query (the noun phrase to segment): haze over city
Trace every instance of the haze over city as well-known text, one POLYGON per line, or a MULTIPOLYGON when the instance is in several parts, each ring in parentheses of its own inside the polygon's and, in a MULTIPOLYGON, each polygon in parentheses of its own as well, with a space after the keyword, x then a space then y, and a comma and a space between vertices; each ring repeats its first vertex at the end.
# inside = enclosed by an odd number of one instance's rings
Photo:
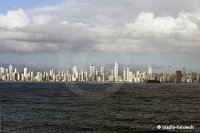
POLYGON ((135 1, 129 0, 121 1, 117 0, 113 1, 104 1, 100 0, 94 1, 84 0, 80 1, 74 0, 65 1, 51 0, 44 0, 42 1, 36 0, 32 2, 24 0, 12 1, 1 0, 0 3, 2 6, 0 10, 0 66, 7 67, 11 64, 22 70, 26 66, 36 71, 47 70, 53 68, 71 68, 76 65, 80 68, 87 69, 90 64, 94 64, 99 67, 103 62, 108 70, 113 69, 113 62, 118 62, 119 66, 119 70, 123 70, 128 65, 133 71, 138 70, 147 72, 147 68, 151 65, 155 73, 167 72, 168 66, 172 66, 172 71, 174 74, 176 70, 182 70, 185 66, 188 72, 192 71, 200 73, 199 67, 200 63, 198 59, 200 54, 200 32, 199 28, 200 24, 200 1, 196 0, 192 2, 188 0, 180 0, 174 1, 158 0, 144 1, 146 0, 135 1))

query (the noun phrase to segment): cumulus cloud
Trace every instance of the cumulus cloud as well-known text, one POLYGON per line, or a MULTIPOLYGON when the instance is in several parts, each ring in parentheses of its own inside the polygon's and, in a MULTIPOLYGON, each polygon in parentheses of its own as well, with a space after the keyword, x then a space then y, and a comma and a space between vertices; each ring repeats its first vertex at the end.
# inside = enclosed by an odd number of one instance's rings
POLYGON ((8 11, 6 15, 2 14, 0 14, 0 27, 4 27, 10 30, 14 29, 15 28, 20 28, 24 27, 28 25, 30 21, 30 19, 26 13, 21 9, 17 9, 19 10, 12 11, 8 11))
MULTIPOLYGON (((179 9, 179 13, 175 8, 173 12, 170 9, 172 5, 167 2, 162 7, 164 8, 158 11, 151 7, 158 6, 156 0, 153 1, 152 6, 149 7, 146 1, 134 2, 130 0, 125 0, 124 2, 118 1, 105 3, 104 1, 90 1, 86 0, 82 1, 71 0, 60 4, 26 10, 20 9, 13 11, 8 11, 7 14, 0 14, 0 53, 9 52, 17 54, 25 54, 39 52, 61 52, 65 53, 74 52, 118 52, 135 54, 158 53, 200 53, 200 47, 199 40, 200 32, 199 28, 200 24, 200 12, 198 8, 190 8, 195 5, 187 6, 188 2, 186 0, 182 2, 183 9, 179 9), (145 8, 141 7, 141 11, 139 7, 143 4, 145 8), (184 8, 191 11, 183 11, 184 8), (169 12, 166 12, 168 8, 169 12)), ((196 0, 194 3, 198 3, 196 0)))

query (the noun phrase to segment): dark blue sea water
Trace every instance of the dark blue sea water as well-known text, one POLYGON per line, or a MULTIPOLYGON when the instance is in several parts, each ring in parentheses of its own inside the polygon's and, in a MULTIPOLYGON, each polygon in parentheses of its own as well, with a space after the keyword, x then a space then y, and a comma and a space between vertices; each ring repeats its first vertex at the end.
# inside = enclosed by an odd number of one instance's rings
POLYGON ((32 133, 40 133, 81 132, 128 132, 151 133, 164 132, 162 133, 179 132, 193 132, 200 133, 200 84, 192 83, 194 84, 130 84, 92 83, 70 83, 66 84, 62 83, 0 83, 1 127, 1 132, 32 133), (157 125, 179 125, 188 126, 193 125, 195 130, 165 130, 157 129, 157 125))

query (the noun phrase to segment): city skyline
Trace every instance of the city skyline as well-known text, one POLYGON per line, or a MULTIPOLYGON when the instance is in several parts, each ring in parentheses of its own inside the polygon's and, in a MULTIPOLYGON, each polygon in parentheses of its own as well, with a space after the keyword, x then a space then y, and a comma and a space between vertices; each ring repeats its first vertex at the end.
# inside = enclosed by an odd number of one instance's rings
POLYGON ((32 67, 36 69, 42 69, 55 67, 55 68, 78 65, 83 67, 89 64, 99 64, 103 61, 107 66, 111 62, 116 61, 120 64, 136 67, 144 69, 150 64, 154 64, 153 68, 155 72, 164 72, 170 64, 176 70, 184 66, 189 70, 200 73, 198 57, 200 56, 200 47, 199 43, 200 29, 200 21, 199 17, 200 13, 200 1, 196 0, 192 1, 184 0, 179 0, 171 2, 163 0, 153 0, 150 2, 145 0, 135 1, 128 0, 124 1, 93 1, 85 0, 81 1, 71 0, 67 1, 63 0, 58 1, 54 0, 47 0, 30 2, 25 0, 11 1, 1 0, 0 4, 3 5, 0 11, 0 65, 14 64, 23 66, 32 67))
POLYGON ((138 70, 134 72, 135 71, 130 70, 129 67, 124 68, 123 73, 120 74, 119 70, 118 69, 118 64, 116 61, 113 67, 113 69, 109 71, 111 72, 105 71, 105 66, 103 63, 100 67, 102 68, 99 71, 97 68, 95 72, 95 65, 91 64, 89 67, 89 73, 88 71, 81 68, 78 71, 77 66, 73 66, 71 71, 67 70, 69 69, 63 70, 59 70, 56 73, 54 69, 53 69, 42 72, 36 72, 36 74, 31 70, 30 69, 28 73, 28 68, 26 67, 25 66, 24 71, 18 71, 18 69, 13 67, 12 65, 9 65, 8 68, 0 67, 0 81, 6 81, 4 82, 15 81, 26 81, 31 82, 35 81, 42 82, 40 81, 55 82, 108 82, 124 82, 141 83, 153 81, 156 82, 179 82, 177 83, 184 82, 200 82, 200 74, 199 74, 195 72, 191 71, 187 73, 187 71, 185 67, 183 67, 183 70, 175 70, 174 74, 172 70, 172 66, 168 66, 168 73, 164 72, 159 74, 157 73, 153 73, 153 71, 152 66, 149 66, 147 72, 138 70))

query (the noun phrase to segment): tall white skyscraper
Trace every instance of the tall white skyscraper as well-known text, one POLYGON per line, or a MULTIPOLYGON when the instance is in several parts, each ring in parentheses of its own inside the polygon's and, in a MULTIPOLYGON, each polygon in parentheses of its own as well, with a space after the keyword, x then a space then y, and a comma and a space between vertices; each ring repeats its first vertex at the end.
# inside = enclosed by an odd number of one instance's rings
POLYGON ((127 67, 126 76, 127 76, 126 80, 129 81, 129 67, 127 67))
POLYGON ((72 70, 73 77, 74 76, 77 80, 78 76, 77 67, 75 65, 72 70))
POLYGON ((124 68, 123 75, 123 81, 126 81, 127 77, 126 74, 126 70, 124 68))
POLYGON ((149 74, 152 74, 152 68, 153 67, 149 66, 148 71, 149 74))
POLYGON ((84 77, 83 72, 83 70, 81 68, 81 77, 80 78, 82 82, 84 80, 83 75, 84 77))
POLYGON ((95 70, 94 67, 95 69, 94 65, 90 65, 90 76, 94 77, 95 73, 95 70))
POLYGON ((116 61, 114 68, 114 73, 115 81, 118 81, 118 65, 116 61))
POLYGON ((27 75, 27 68, 28 67, 24 68, 24 77, 28 76, 27 75))
POLYGON ((9 71, 10 81, 14 80, 13 79, 13 68, 11 64, 9 67, 9 71))
POLYGON ((105 66, 103 65, 101 65, 101 76, 103 76, 103 74, 105 71, 105 66))

